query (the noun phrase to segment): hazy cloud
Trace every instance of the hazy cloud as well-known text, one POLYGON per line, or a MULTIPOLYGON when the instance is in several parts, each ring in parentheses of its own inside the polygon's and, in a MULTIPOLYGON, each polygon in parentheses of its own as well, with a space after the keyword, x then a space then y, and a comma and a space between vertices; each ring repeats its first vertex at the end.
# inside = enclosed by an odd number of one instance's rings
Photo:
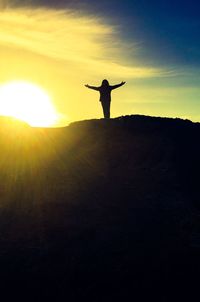
MULTIPOLYGON (((167 75, 166 71, 157 68, 153 68, 138 66, 136 62, 126 62, 121 58, 126 57, 126 49, 132 47, 133 51, 137 51, 137 46, 127 44, 121 41, 117 31, 113 26, 106 24, 101 20, 88 15, 88 16, 76 13, 72 10, 62 10, 39 8, 9 8, 0 11, 0 44, 14 48, 19 48, 62 61, 74 65, 74 68, 80 68, 89 74, 102 76, 101 75, 105 74, 112 77, 129 78, 139 77, 139 78, 160 76, 167 75)), ((6 6, 7 1, 0 0, 1 6, 6 6)))

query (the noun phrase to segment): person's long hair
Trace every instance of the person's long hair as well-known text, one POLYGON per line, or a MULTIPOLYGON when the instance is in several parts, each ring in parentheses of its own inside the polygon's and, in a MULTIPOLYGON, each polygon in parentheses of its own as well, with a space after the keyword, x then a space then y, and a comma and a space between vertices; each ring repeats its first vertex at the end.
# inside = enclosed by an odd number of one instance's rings
POLYGON ((109 83, 107 79, 105 79, 102 81, 102 85, 100 85, 105 87, 109 86, 109 83))

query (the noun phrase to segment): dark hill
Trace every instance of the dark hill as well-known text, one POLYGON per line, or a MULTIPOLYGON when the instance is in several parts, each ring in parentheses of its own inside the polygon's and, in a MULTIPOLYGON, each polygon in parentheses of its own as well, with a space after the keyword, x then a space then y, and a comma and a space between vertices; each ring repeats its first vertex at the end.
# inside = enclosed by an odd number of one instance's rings
POLYGON ((139 116, 128 116, 109 120, 92 120, 73 123, 66 128, 52 129, 38 129, 28 128, 25 135, 0 136, 1 149, 0 174, 0 247, 0 270, 2 292, 15 297, 20 296, 28 301, 44 301, 51 298, 55 301, 180 301, 193 299, 198 293, 199 284, 195 274, 200 274, 200 220, 200 195, 199 182, 200 160, 200 124, 185 120, 139 116))

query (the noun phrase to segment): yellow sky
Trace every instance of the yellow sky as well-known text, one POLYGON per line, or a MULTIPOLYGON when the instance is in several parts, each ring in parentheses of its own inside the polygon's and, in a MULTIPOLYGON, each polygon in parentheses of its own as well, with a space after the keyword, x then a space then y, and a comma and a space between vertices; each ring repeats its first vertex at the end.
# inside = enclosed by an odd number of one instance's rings
POLYGON ((112 84, 120 82, 123 80, 127 81, 127 85, 113 93, 114 101, 112 105, 113 111, 113 116, 125 114, 140 113, 135 111, 134 103, 130 105, 131 100, 135 100, 135 104, 148 101, 140 94, 146 89, 142 89, 128 83, 136 79, 161 78, 170 75, 170 72, 158 68, 141 66, 132 58, 130 59, 128 54, 140 51, 140 47, 135 43, 125 43, 121 38, 117 27, 112 26, 105 21, 88 15, 83 15, 75 13, 71 10, 64 10, 28 8, 8 8, 0 11, 0 85, 15 80, 26 81, 38 85, 47 91, 60 117, 57 126, 64 125, 75 120, 103 117, 98 99, 98 93, 85 89, 84 84, 99 85, 103 78, 107 78, 112 84))

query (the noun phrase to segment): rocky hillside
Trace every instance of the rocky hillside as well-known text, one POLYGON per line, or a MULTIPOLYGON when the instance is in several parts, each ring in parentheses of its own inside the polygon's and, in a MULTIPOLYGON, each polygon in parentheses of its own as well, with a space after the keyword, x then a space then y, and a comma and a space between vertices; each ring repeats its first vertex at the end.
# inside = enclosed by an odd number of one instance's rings
POLYGON ((65 128, 53 129, 32 128, 25 126, 5 128, 1 122, 0 141, 0 270, 1 287, 8 297, 18 295, 29 301, 44 301, 49 298, 59 301, 65 300, 74 301, 148 301, 177 301, 190 299, 198 293, 198 278, 194 275, 200 273, 200 262, 199 258, 200 246, 200 193, 199 182, 200 160, 200 124, 178 119, 158 118, 134 115, 108 120, 92 120, 77 122, 65 128))

